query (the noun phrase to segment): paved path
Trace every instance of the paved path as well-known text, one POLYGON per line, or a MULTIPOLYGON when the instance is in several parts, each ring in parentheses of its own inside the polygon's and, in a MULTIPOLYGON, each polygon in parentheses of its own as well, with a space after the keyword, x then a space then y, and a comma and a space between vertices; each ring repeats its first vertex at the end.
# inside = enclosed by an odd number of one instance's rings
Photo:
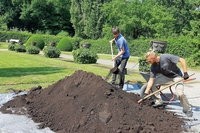
MULTIPOLYGON (((106 65, 112 67, 113 65, 113 64, 112 60, 108 60, 98 59, 97 62, 99 64, 106 65)), ((138 69, 138 64, 133 62, 128 61, 127 65, 127 69, 133 70, 134 69, 138 69)), ((73 56, 71 55, 62 54, 61 53, 60 58, 70 59, 68 60, 73 60, 73 56)))

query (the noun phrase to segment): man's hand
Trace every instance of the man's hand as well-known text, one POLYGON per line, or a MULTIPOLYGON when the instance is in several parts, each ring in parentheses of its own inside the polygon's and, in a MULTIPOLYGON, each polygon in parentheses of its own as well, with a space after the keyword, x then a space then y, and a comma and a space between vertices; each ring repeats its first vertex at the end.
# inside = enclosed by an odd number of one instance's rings
POLYGON ((113 39, 109 41, 111 45, 113 43, 114 39, 113 39))
POLYGON ((187 72, 184 72, 184 76, 183 77, 185 80, 189 78, 189 76, 187 72))

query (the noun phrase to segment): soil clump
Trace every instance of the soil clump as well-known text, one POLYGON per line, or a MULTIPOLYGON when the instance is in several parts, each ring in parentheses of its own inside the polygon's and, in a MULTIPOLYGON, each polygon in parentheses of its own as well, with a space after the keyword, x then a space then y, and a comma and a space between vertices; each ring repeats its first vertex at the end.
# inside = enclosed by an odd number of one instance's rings
POLYGON ((173 114, 175 113, 153 108, 144 103, 141 105, 136 102, 141 98, 138 95, 126 92, 120 89, 114 87, 108 83, 100 76, 80 70, 78 70, 73 74, 64 78, 44 89, 40 86, 32 89, 25 95, 15 97, 14 99, 8 102, 1 107, 1 111, 4 113, 14 113, 10 110, 15 110, 15 113, 20 114, 26 114, 34 120, 35 122, 40 123, 40 128, 48 127, 52 130, 58 133, 170 133, 178 133, 183 131, 184 120, 173 114))

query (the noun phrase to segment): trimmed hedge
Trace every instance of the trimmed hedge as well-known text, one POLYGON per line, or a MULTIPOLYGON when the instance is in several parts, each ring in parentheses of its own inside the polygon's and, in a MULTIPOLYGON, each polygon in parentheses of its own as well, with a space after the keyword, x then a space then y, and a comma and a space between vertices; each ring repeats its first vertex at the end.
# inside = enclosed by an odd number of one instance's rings
POLYGON ((45 43, 45 46, 47 46, 47 44, 50 44, 54 42, 54 43, 58 44, 59 42, 63 37, 62 36, 48 35, 42 35, 43 38, 45 43))
POLYGON ((94 52, 89 49, 85 48, 81 48, 76 50, 75 50, 72 52, 74 60, 76 63, 85 64, 87 64, 96 63, 98 58, 97 53, 94 52))
MULTIPOLYGON (((140 57, 142 56, 149 50, 150 46, 150 41, 154 40, 157 41, 166 41, 167 43, 166 53, 169 53, 177 55, 184 58, 188 58, 188 64, 191 65, 198 65, 200 61, 196 58, 200 57, 198 51, 200 51, 200 40, 198 36, 194 37, 187 36, 181 35, 183 36, 164 38, 166 39, 160 38, 156 38, 152 39, 142 38, 135 40, 128 40, 128 42, 130 50, 131 55, 140 57)), ((90 49, 92 51, 96 53, 109 54, 111 54, 111 50, 109 42, 109 39, 88 40, 84 40, 81 42, 82 38, 77 38, 65 37, 62 35, 68 35, 62 32, 56 36, 52 35, 32 34, 27 32, 17 31, 0 31, 0 41, 5 42, 6 40, 13 39, 18 39, 22 41, 22 43, 26 43, 27 40, 32 36, 38 35, 39 36, 43 39, 44 45, 50 44, 50 43, 54 42, 58 45, 62 39, 65 40, 62 38, 68 38, 64 43, 57 46, 60 49, 64 51, 68 51, 79 49, 81 44, 86 42, 90 44, 91 44, 90 49)), ((113 46, 114 54, 117 54, 117 50, 114 43, 113 46)), ((8 47, 10 51, 12 49, 16 46, 14 45, 11 46, 10 43, 8 47)))
POLYGON ((27 53, 32 54, 39 54, 40 50, 38 47, 34 46, 30 46, 26 48, 27 52, 27 53))
POLYGON ((73 47, 72 44, 73 46, 73 42, 72 38, 68 37, 63 37, 59 42, 57 46, 58 49, 62 51, 72 51, 73 47))
POLYGON ((29 47, 34 45, 35 46, 41 49, 42 50, 44 48, 45 44, 44 38, 40 35, 38 34, 31 36, 28 40, 25 45, 27 46, 25 47, 29 47))
MULTIPOLYGON (((103 39, 93 40, 87 39, 89 40, 84 40, 80 42, 80 45, 86 43, 91 44, 90 49, 92 51, 97 52, 95 53, 107 54, 111 54, 111 49, 110 45, 109 40, 103 39)), ((114 54, 118 53, 117 52, 117 50, 114 44, 112 45, 114 54)))
POLYGON ((18 44, 15 46, 15 51, 18 52, 26 52, 26 47, 24 45, 18 44))
POLYGON ((133 40, 129 42, 128 42, 130 50, 131 56, 136 56, 141 57, 139 56, 144 56, 144 55, 150 48, 150 41, 153 39, 145 39, 147 40, 143 39, 139 39, 137 40, 133 40))
POLYGON ((61 51, 55 47, 53 46, 49 46, 45 47, 43 51, 45 56, 45 57, 54 58, 59 58, 59 57, 61 53, 61 51))
POLYGON ((79 43, 81 39, 79 38, 65 37, 63 37, 59 42, 57 46, 56 46, 59 50, 64 51, 70 51, 78 49, 80 47, 79 44, 79 43))
POLYGON ((8 50, 13 51, 15 51, 15 45, 17 44, 9 43, 8 46, 8 50))
POLYGON ((187 60, 189 66, 193 67, 198 66, 200 66, 200 51, 197 52, 189 57, 187 60))
POLYGON ((14 39, 18 39, 23 43, 25 43, 32 34, 30 33, 19 31, 0 31, 0 42, 6 42, 6 40, 14 39))
POLYGON ((200 39, 198 42, 198 40, 194 38, 190 38, 186 36, 179 36, 181 37, 172 38, 168 38, 168 44, 166 52, 167 53, 175 54, 182 57, 186 58, 194 54, 195 53, 200 50, 200 39))

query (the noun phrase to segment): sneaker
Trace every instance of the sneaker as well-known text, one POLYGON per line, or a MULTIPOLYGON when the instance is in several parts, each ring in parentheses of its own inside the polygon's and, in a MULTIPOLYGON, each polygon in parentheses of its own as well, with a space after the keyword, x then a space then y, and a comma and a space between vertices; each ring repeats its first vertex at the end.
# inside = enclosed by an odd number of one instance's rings
POLYGON ((152 106, 155 108, 163 106, 163 101, 160 99, 156 99, 154 104, 152 106))

